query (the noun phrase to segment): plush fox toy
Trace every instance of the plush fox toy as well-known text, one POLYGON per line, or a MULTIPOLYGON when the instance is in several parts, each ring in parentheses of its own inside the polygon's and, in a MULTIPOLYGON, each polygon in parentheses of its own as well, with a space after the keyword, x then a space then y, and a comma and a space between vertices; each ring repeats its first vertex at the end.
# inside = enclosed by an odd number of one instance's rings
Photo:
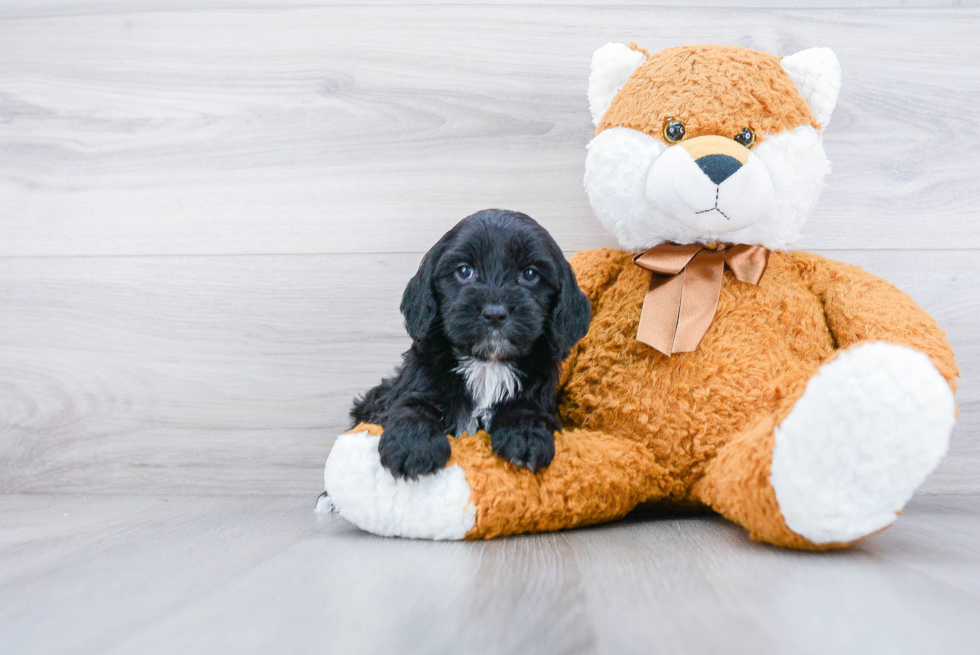
POLYGON ((635 45, 609 44, 594 53, 588 100, 597 132, 587 151, 585 185, 594 211, 624 249, 579 252, 571 262, 593 309, 592 328, 567 359, 561 381, 560 417, 565 430, 556 436, 556 456, 549 467, 534 475, 494 456, 486 433, 451 441, 453 454, 447 468, 417 481, 395 480, 380 466, 377 449, 380 426, 362 425, 336 441, 326 467, 326 486, 342 516, 377 534, 444 539, 470 539, 579 526, 617 519, 642 503, 705 505, 742 526, 757 540, 797 549, 840 548, 888 526, 945 453, 955 416, 956 363, 942 329, 903 292, 858 268, 787 248, 797 239, 830 168, 820 138, 836 105, 841 69, 832 51, 817 47, 782 58, 737 47, 705 46, 673 48, 651 55, 635 45))

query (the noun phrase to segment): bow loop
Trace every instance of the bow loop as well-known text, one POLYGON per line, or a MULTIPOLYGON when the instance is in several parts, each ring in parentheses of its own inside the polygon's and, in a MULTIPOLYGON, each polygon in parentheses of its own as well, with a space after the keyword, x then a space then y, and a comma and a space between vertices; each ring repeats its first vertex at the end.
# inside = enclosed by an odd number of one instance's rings
POLYGON ((760 246, 715 244, 660 244, 633 258, 635 265, 652 272, 650 286, 645 296, 636 338, 668 356, 674 353, 694 351, 706 332, 716 312, 726 265, 731 269, 735 278, 741 282, 755 285, 759 283, 767 267, 770 251, 760 246))
POLYGON ((633 261, 638 266, 654 273, 669 275, 674 275, 681 272, 703 247, 698 244, 681 245, 669 244, 661 244, 650 249, 643 253, 634 256, 633 261))
POLYGON ((762 247, 740 244, 729 247, 725 251, 725 263, 733 273, 734 277, 741 282, 757 285, 761 279, 767 267, 771 251, 762 247))

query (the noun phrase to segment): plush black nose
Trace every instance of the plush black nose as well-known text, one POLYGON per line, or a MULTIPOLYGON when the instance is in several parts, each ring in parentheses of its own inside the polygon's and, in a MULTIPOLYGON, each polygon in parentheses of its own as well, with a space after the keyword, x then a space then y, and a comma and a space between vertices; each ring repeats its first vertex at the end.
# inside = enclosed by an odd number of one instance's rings
POLYGON ((696 163, 711 181, 718 186, 736 172, 743 165, 737 159, 728 155, 720 154, 712 154, 697 158, 696 163))
POLYGON ((482 312, 482 316, 492 327, 498 327, 501 325, 508 319, 509 315, 507 308, 499 304, 488 304, 483 307, 482 312))

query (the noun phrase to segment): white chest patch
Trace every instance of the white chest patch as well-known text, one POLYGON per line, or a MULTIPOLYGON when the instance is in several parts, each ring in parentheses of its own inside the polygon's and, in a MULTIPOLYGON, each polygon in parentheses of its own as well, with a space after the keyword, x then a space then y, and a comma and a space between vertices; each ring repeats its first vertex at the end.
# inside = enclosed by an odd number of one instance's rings
POLYGON ((466 386, 474 404, 472 413, 467 417, 461 417, 457 422, 455 435, 459 435, 465 432, 472 434, 482 427, 486 428, 490 418, 492 407, 510 399, 522 388, 518 373, 511 364, 497 361, 489 361, 468 357, 461 357, 458 365, 454 370, 464 378, 466 386))

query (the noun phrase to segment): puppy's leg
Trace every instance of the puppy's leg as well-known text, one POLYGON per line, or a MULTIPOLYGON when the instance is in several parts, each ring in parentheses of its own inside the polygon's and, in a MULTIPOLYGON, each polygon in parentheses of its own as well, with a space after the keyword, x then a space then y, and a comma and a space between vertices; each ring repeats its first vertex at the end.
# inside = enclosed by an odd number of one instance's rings
POLYGON ((560 429, 560 425, 555 417, 546 413, 535 403, 525 400, 517 400, 503 405, 497 409, 489 427, 493 452, 499 456, 518 466, 537 472, 550 464, 555 454, 554 433, 560 429))
POLYGON ((353 425, 364 423, 378 423, 386 410, 392 387, 392 380, 383 380, 381 384, 373 388, 354 400, 350 413, 353 425))
POLYGON ((380 463, 397 478, 417 479, 421 475, 431 473, 444 467, 450 456, 451 450, 446 433, 443 429, 439 410, 424 398, 411 396, 401 398, 386 413, 384 419, 384 430, 379 443, 380 463))

